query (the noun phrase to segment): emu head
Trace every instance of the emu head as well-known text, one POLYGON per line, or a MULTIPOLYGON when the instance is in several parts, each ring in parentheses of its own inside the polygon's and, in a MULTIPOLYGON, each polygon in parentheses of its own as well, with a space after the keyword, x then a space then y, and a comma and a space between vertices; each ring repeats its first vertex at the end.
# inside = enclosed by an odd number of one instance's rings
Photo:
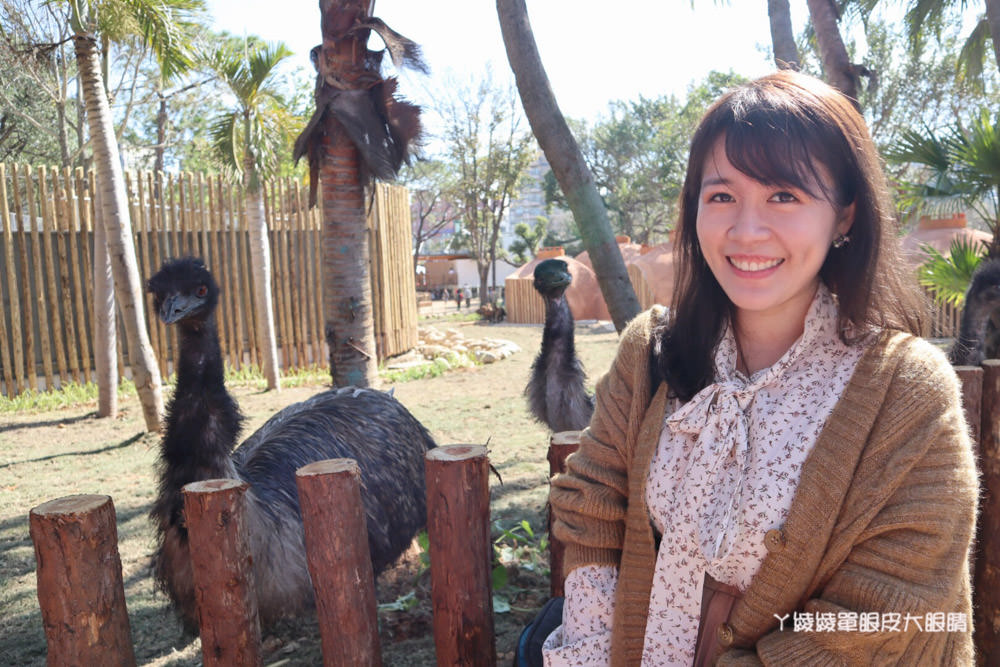
POLYGON ((561 297, 572 281, 572 276, 568 269, 568 265, 565 261, 557 259, 546 259, 539 263, 534 270, 534 279, 533 286, 544 298, 557 299, 561 297))
POLYGON ((966 308, 971 308, 976 315, 985 316, 1000 307, 1000 258, 983 262, 976 270, 973 275, 965 297, 966 308))
POLYGON ((154 295, 154 306, 159 317, 166 324, 181 322, 199 323, 205 321, 213 312, 217 304, 220 290, 217 284, 201 259, 189 257, 167 261, 147 282, 147 291, 154 295))

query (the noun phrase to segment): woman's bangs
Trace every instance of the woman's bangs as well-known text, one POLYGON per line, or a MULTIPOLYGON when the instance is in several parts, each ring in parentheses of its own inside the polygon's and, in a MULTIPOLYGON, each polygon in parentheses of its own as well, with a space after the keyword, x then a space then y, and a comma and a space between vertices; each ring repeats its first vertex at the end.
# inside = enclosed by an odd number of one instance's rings
POLYGON ((814 137, 815 132, 807 132, 798 119, 789 117, 785 114, 772 113, 757 113, 737 119, 725 131, 725 147, 727 158, 734 167, 751 178, 767 185, 800 189, 812 197, 835 201, 834 193, 829 191, 829 186, 817 170, 813 156, 823 155, 823 148, 814 137))

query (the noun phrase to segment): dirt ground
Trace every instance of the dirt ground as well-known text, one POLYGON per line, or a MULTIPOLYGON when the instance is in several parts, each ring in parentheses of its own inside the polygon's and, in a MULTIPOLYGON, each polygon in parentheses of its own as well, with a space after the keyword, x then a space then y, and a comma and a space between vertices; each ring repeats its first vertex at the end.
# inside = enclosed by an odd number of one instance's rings
MULTIPOLYGON (((96 419, 93 405, 82 405, 57 411, 0 416, 0 665, 45 665, 45 640, 35 592, 35 559, 28 533, 28 510, 45 501, 75 493, 107 494, 113 498, 118 516, 119 545, 136 658, 140 665, 201 665, 200 642, 183 634, 163 595, 153 591, 148 564, 154 545, 147 514, 155 492, 153 469, 159 438, 142 432, 142 416, 136 399, 124 400, 118 419, 96 419)), ((515 342, 523 350, 498 363, 448 372, 439 377, 394 384, 396 397, 426 425, 439 444, 486 444, 498 476, 491 479, 491 510, 495 536, 527 519, 537 538, 518 542, 517 558, 508 566, 508 582, 493 592, 500 602, 494 616, 499 664, 510 664, 518 633, 545 600, 549 589, 544 553, 537 550, 537 539, 544 532, 548 431, 529 417, 522 393, 541 338, 541 326, 496 324, 429 322, 438 327, 456 327, 468 338, 501 338, 515 342)), ((398 603, 399 610, 384 609, 378 614, 385 665, 434 665, 429 577, 416 545, 395 568, 383 574, 378 583, 379 604, 398 603)), ((265 665, 320 665, 319 636, 314 618, 289 620, 265 635, 265 665)), ((230 387, 248 418, 245 434, 249 434, 273 413, 324 388, 318 384, 268 393, 251 386, 230 387)), ((610 365, 617 342, 616 334, 581 323, 577 329, 577 349, 593 383, 610 365)), ((436 316, 454 311, 437 308, 436 316)))

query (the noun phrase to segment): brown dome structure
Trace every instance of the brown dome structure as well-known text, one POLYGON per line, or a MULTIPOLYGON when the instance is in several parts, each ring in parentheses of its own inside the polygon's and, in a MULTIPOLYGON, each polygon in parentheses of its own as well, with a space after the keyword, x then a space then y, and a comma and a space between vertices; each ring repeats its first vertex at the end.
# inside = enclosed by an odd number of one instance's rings
POLYGON ((674 248, 673 242, 668 242, 654 246, 646 252, 635 259, 628 267, 629 276, 634 288, 641 307, 645 310, 654 304, 669 305, 672 299, 675 272, 673 252, 674 248))
MULTIPOLYGON (((647 246, 631 242, 631 238, 626 235, 617 235, 616 242, 622 255, 624 262, 627 266, 640 256, 644 250, 650 248, 647 246)), ((588 251, 583 251, 574 258, 585 265, 593 271, 594 268, 588 251)))

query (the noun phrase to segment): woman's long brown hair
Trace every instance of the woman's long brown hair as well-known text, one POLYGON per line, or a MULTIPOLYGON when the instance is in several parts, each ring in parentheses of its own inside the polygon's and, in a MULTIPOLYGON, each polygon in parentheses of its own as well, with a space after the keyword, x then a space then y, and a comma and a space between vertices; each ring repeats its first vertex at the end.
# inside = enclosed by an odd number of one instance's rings
POLYGON ((677 271, 670 318, 656 329, 653 351, 653 379, 666 381, 673 396, 687 401, 714 379, 713 352, 732 313, 732 304, 707 265, 698 242, 696 224, 703 170, 716 141, 723 139, 729 163, 748 176, 765 184, 798 188, 829 200, 838 213, 852 203, 856 204, 849 244, 830 250, 819 274, 838 301, 841 339, 849 343, 850 332, 866 332, 873 327, 898 329, 918 335, 923 334, 926 304, 900 255, 893 208, 879 156, 863 119, 848 98, 819 80, 792 71, 782 71, 745 84, 724 95, 707 111, 693 137, 680 206, 680 227, 675 250, 677 271), (832 178, 832 191, 812 192, 823 180, 817 171, 820 164, 832 178))

